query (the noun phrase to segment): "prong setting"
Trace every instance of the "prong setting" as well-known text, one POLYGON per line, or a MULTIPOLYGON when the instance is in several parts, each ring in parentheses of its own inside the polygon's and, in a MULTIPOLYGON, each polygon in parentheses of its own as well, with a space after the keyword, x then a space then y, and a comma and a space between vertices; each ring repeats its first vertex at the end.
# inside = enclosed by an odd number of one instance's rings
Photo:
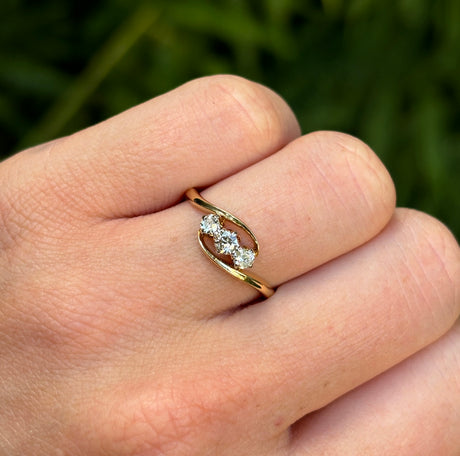
POLYGON ((232 258, 233 264, 236 269, 246 269, 252 267, 257 253, 254 250, 241 246, 239 237, 237 233, 224 227, 222 218, 216 214, 209 214, 204 216, 203 215, 200 225, 200 232, 205 235, 212 237, 214 239, 214 243, 216 250, 219 254, 228 255, 232 258))

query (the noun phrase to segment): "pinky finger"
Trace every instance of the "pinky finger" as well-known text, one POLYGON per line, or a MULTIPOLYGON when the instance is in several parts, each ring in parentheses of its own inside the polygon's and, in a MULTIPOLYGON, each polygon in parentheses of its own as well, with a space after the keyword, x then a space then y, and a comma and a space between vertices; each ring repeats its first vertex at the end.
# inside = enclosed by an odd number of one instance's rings
POLYGON ((354 456, 358 455, 375 456, 458 456, 460 452, 460 321, 450 332, 437 342, 397 366, 332 403, 326 407, 305 417, 293 426, 293 447, 292 456, 354 456))

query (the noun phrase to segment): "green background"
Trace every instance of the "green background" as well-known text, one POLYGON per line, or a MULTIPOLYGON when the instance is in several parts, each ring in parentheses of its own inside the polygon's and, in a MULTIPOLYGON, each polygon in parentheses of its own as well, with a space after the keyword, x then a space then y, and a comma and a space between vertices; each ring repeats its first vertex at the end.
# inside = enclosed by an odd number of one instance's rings
POLYGON ((46 0, 42 1, 2 0, 0 4, 0 158, 22 148, 81 129, 198 76, 216 73, 235 73, 266 84, 281 94, 295 110, 305 133, 319 129, 334 129, 354 134, 368 143, 388 167, 396 183, 399 205, 415 207, 439 217, 459 236, 460 232, 460 44, 460 1, 456 0, 351 0, 304 1, 300 0, 244 0, 92 1, 46 0))

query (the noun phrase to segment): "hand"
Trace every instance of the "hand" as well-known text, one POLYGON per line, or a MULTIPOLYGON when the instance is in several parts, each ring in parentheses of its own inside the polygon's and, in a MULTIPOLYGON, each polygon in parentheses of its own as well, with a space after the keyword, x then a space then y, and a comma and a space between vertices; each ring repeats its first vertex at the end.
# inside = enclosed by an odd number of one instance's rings
POLYGON ((447 228, 431 217, 413 210, 394 209, 395 197, 392 180, 374 153, 359 140, 341 133, 319 132, 300 137, 296 119, 281 98, 262 86, 235 77, 223 76, 199 79, 82 132, 23 152, 0 165, 0 455, 47 455, 302 456, 341 455, 455 456, 460 448, 460 344, 459 247, 447 228), (195 236, 202 214, 181 198, 192 185, 205 189, 202 196, 244 220, 260 240, 261 250, 253 271, 278 288, 271 298, 246 306, 259 297, 256 291, 226 274, 204 257, 195 236))

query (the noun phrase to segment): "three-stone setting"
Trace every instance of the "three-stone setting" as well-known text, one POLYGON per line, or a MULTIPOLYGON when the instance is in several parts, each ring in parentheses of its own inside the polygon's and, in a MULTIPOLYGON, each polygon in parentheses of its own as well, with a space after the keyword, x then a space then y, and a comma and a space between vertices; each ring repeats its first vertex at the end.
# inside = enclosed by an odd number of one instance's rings
POLYGON ((236 279, 245 283, 267 298, 273 295, 275 291, 271 286, 259 277, 242 270, 252 267, 259 250, 259 243, 253 232, 244 222, 234 215, 203 198, 195 188, 191 188, 186 191, 185 195, 192 205, 208 214, 202 218, 197 235, 198 243, 205 255, 218 267, 236 279), (242 243, 250 243, 243 247, 242 243))
POLYGON ((233 231, 229 230, 223 226, 223 222, 222 218, 215 214, 208 214, 202 218, 200 225, 200 232, 213 238, 217 253, 231 256, 235 269, 246 269, 252 267, 256 256, 256 254, 254 250, 241 246, 238 235, 233 231))

